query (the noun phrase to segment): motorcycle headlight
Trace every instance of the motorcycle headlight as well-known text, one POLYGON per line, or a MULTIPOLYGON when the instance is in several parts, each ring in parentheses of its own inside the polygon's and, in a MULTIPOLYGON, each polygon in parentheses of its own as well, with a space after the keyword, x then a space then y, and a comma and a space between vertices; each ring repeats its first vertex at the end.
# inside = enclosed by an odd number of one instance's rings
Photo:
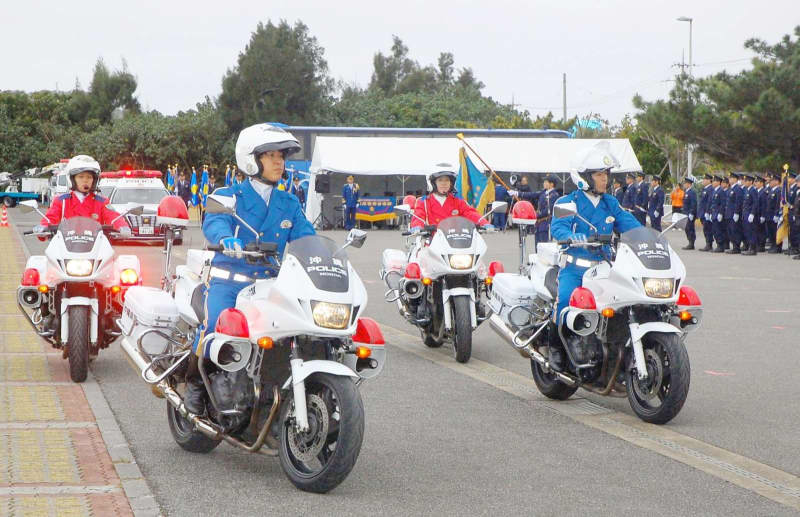
POLYGON ((646 295, 652 298, 667 298, 671 297, 674 289, 674 279, 668 278, 643 278, 643 284, 646 295))
POLYGON ((81 277, 88 276, 92 273, 93 263, 90 259, 67 259, 65 266, 65 270, 68 275, 81 277))
POLYGON ((451 268, 460 270, 464 269, 468 269, 472 267, 473 263, 473 256, 469 254, 454 254, 449 256, 449 262, 451 268))
POLYGON ((341 304, 318 301, 311 301, 312 313, 315 324, 321 327, 335 329, 342 329, 346 328, 350 318, 351 307, 347 304, 341 304))

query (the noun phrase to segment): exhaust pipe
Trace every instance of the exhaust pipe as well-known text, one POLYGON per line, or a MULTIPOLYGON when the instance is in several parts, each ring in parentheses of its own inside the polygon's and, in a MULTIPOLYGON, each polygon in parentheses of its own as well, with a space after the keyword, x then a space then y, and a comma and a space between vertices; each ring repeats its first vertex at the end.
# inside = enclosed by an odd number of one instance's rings
POLYGON ((548 360, 529 344, 548 323, 543 324, 527 341, 521 344, 517 343, 515 332, 507 326, 497 314, 493 314, 489 319, 491 328, 502 338, 510 344, 521 353, 525 353, 531 359, 535 361, 546 370, 557 376, 559 380, 572 387, 580 385, 574 377, 551 369, 548 360))
POLYGON ((404 279, 401 285, 401 291, 407 299, 412 300, 416 299, 422 296, 424 291, 424 287, 421 281, 416 279, 404 279))

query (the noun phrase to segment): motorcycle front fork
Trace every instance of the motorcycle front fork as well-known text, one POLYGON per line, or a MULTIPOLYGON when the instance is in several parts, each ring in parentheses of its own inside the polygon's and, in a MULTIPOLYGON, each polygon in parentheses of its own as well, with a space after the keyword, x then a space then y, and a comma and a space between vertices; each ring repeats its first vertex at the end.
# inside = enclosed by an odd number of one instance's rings
MULTIPOLYGON (((294 400, 295 418, 295 426, 299 432, 307 432, 309 428, 306 398, 305 382, 292 382, 294 400)), ((291 347, 291 354, 290 363, 292 374, 292 379, 297 378, 299 372, 304 362, 300 355, 299 347, 294 339, 292 340, 291 347)))

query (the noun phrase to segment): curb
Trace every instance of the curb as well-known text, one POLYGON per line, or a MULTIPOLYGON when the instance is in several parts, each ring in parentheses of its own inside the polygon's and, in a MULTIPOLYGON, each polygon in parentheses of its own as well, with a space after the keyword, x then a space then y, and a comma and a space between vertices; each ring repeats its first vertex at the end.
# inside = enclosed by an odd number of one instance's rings
MULTIPOLYGON (((95 418, 96 423, 110 458, 135 517, 151 517, 163 515, 160 507, 136 462, 126 438, 125 438, 94 374, 90 368, 87 380, 80 384, 90 408, 95 418)), ((29 247, 23 238, 17 225, 12 220, 11 225, 27 257, 31 255, 29 247)))

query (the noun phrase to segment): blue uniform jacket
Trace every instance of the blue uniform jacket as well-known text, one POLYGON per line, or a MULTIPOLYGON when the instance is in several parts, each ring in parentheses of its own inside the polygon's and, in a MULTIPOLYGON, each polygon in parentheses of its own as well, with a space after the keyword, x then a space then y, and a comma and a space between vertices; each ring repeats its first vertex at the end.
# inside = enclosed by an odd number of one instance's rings
POLYGON ((634 183, 629 184, 624 191, 623 199, 621 203, 621 206, 626 209, 631 210, 634 208, 637 192, 637 189, 634 183))
POLYGON ((775 216, 779 216, 779 209, 780 205, 781 191, 780 186, 776 186, 774 187, 770 187, 770 191, 767 206, 767 217, 771 218, 775 216))
MULTIPOLYGON (((610 234, 614 231, 622 233, 642 225, 630 213, 623 210, 614 196, 605 193, 596 208, 581 190, 576 190, 571 193, 558 199, 555 204, 576 202, 578 213, 594 225, 600 234, 610 234)), ((553 219, 550 228, 551 237, 556 240, 563 240, 568 239, 572 233, 582 233, 590 237, 594 232, 585 222, 574 216, 553 219)), ((595 261, 602 260, 602 255, 599 250, 580 247, 572 247, 566 252, 576 257, 595 261)))
POLYGON ((651 218, 655 217, 657 218, 663 216, 665 195, 664 191, 659 185, 652 190, 649 196, 647 207, 648 214, 651 218), (657 217, 654 212, 659 212, 657 217))
POLYGON ((637 191, 635 201, 636 206, 642 211, 647 211, 648 206, 649 192, 649 187, 645 182, 641 182, 637 187, 637 191))
POLYGON ((495 201, 502 202, 500 201, 508 202, 509 198, 507 190, 504 186, 500 184, 495 184, 495 201))
POLYGON ((725 208, 724 217, 726 219, 733 219, 734 214, 738 214, 741 220, 742 209, 744 198, 744 190, 742 186, 737 183, 729 189, 725 208))
POLYGON ((711 211, 711 201, 713 196, 714 190, 714 186, 709 184, 702 189, 701 197, 698 206, 697 213, 697 217, 703 219, 706 213, 710 215, 711 211))
POLYGON ((624 188, 620 187, 614 190, 614 196, 621 205, 624 199, 624 188))
POLYGON ((769 215, 767 210, 767 206, 769 197, 769 187, 763 187, 760 189, 758 189, 758 206, 757 217, 763 217, 767 219, 769 215))
POLYGON ((685 191, 683 210, 684 214, 692 214, 696 217, 698 217, 698 203, 696 191, 692 186, 685 191))
POLYGON ((712 218, 716 219, 719 214, 723 214, 724 218, 725 208, 727 203, 728 191, 724 189, 720 186, 715 188, 714 193, 712 199, 712 203, 711 208, 712 218))
POLYGON ((358 201, 360 196, 358 191, 355 187, 355 183, 353 184, 344 184, 342 192, 346 207, 351 208, 357 207, 358 201))
MULTIPOLYGON (((218 189, 214 194, 237 197, 236 213, 259 233, 261 242, 277 242, 279 255, 283 255, 287 242, 309 235, 315 234, 315 230, 302 212, 299 202, 295 196, 273 187, 268 206, 250 184, 250 179, 234 186, 218 189)), ((255 237, 250 230, 243 226, 230 215, 208 213, 202 227, 205 237, 211 244, 217 244, 223 239, 229 237, 238 237, 245 245, 255 241, 255 237)), ((217 253, 211 263, 215 266, 256 278, 270 276, 269 272, 261 265, 248 264, 245 259, 237 259, 217 253)))
POLYGON ((758 215, 758 194, 757 189, 753 186, 744 188, 744 195, 742 211, 742 217, 746 220, 749 215, 754 215, 757 219, 758 215))

